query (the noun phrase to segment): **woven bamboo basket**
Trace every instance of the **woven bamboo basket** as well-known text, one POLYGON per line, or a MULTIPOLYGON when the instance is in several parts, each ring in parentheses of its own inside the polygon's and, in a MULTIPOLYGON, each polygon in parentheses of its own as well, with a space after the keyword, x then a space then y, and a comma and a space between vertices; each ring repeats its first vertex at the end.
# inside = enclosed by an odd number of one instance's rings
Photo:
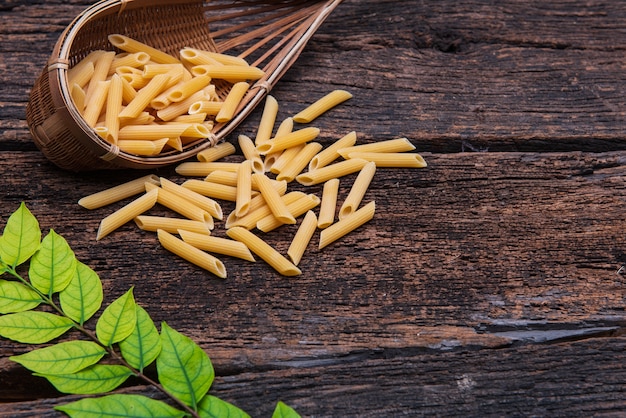
MULTIPOLYGON (((241 123, 263 99, 298 57, 309 39, 341 0, 311 1, 284 0, 280 1, 234 0, 105 0, 98 2, 76 17, 59 38, 48 63, 32 89, 26 115, 28 125, 35 143, 47 158, 59 167, 72 171, 84 171, 126 168, 149 169, 167 166, 182 161, 221 141, 241 123), (183 151, 169 151, 153 157, 143 157, 123 152, 100 137, 83 119, 71 100, 66 71, 95 49, 113 50, 107 36, 114 33, 123 34, 175 56, 184 46, 239 56, 265 71, 265 76, 253 84, 240 104, 233 119, 229 122, 215 125, 209 138, 203 138, 185 145, 183 151)), ((225 98, 229 85, 217 85, 218 95, 225 98)))

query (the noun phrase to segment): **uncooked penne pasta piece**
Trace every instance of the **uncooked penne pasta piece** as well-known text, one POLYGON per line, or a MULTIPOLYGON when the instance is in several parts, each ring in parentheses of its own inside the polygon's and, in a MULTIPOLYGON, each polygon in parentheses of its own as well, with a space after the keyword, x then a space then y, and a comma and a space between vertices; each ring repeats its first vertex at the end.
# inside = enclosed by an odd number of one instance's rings
POLYGON ((264 164, 259 153, 258 152, 252 139, 245 135, 238 135, 238 142, 245 159, 250 161, 252 166, 252 170, 256 173, 264 173, 264 164))
POLYGON ((159 179, 156 175, 150 174, 101 191, 81 198, 78 202, 79 205, 87 209, 94 209, 102 207, 125 199, 145 192, 145 183, 148 182, 158 185, 160 184, 159 179))
POLYGON ((221 110, 224 102, 219 101, 202 100, 194 102, 190 105, 187 112, 191 115, 202 113, 206 115, 217 115, 221 110))
POLYGON ((322 145, 316 142, 310 142, 304 146, 296 156, 291 161, 290 160, 276 177, 277 180, 284 180, 290 183, 299 174, 301 173, 315 155, 322 149, 322 145))
MULTIPOLYGON (((279 125, 276 131, 276 136, 282 136, 293 131, 293 118, 289 117, 283 120, 279 125)), ((283 150, 270 153, 265 155, 264 162, 266 172, 270 172, 273 166, 283 152, 283 150)))
MULTIPOLYGON (((226 221, 226 228, 230 228, 236 226, 240 226, 250 230, 254 228, 261 219, 269 216, 273 218, 272 211, 263 199, 264 204, 253 210, 249 210, 248 214, 240 218, 235 218, 234 212, 230 213, 234 216, 229 216, 226 221)), ((282 196, 281 199, 288 208, 290 204, 306 197, 306 196, 303 192, 293 191, 282 196)))
POLYGON ((183 124, 152 124, 150 125, 126 125, 120 128, 118 134, 118 140, 154 140, 166 137, 180 137, 187 128, 187 125, 183 124))
POLYGON ((299 264, 306 249, 317 227, 317 219, 313 211, 309 210, 303 219, 288 249, 287 253, 289 257, 296 266, 299 264))
POLYGON ((352 186, 350 191, 340 208, 338 216, 340 220, 356 211, 360 204, 371 182, 376 171, 376 164, 373 162, 368 162, 360 171, 352 186))
POLYGON ((415 146, 406 138, 395 138, 397 139, 385 140, 366 144, 354 145, 347 147, 341 148, 337 151, 342 157, 347 158, 350 153, 359 152, 370 152, 391 153, 411 151, 415 149, 415 146))
POLYGON ((257 255, 276 270, 279 274, 287 276, 301 275, 301 270, 263 240, 244 228, 240 227, 233 227, 226 231, 227 235, 231 238, 244 243, 251 251, 257 255))
POLYGON ((191 68, 191 73, 195 76, 208 76, 214 79, 221 79, 233 83, 244 82, 248 80, 252 81, 261 79, 265 74, 265 72, 259 68, 251 66, 231 65, 198 65, 191 68))
POLYGON ((326 166, 340 157, 338 150, 344 148, 349 147, 355 144, 357 139, 356 132, 352 131, 326 148, 311 159, 309 166, 309 170, 314 170, 326 166))
POLYGON ((82 116, 84 112, 85 108, 86 93, 82 87, 75 83, 70 86, 70 96, 76 108, 82 116))
MULTIPOLYGON (((181 124, 184 126, 186 125, 186 129, 182 133, 180 136, 184 138, 207 138, 211 134, 209 129, 205 125, 201 123, 193 123, 191 124, 181 124)), ((170 123, 166 122, 161 125, 167 125, 170 123)))
POLYGON ((208 212, 189 201, 184 199, 168 190, 166 190, 150 183, 146 183, 146 191, 158 190, 157 201, 160 204, 176 212, 189 219, 204 222, 210 225, 212 222, 211 216, 208 212))
POLYGON ((105 125, 108 130, 106 139, 112 144, 116 144, 118 140, 118 133, 120 126, 119 118, 118 115, 122 109, 123 91, 122 82, 118 74, 113 74, 110 80, 110 84, 107 97, 105 119, 105 125))
POLYGON ((85 90, 87 95, 86 102, 89 103, 92 99, 96 90, 96 85, 101 82, 107 80, 108 70, 115 56, 115 52, 111 51, 106 51, 98 56, 97 60, 94 63, 94 71, 85 90))
POLYGON ((282 223, 289 224, 293 224, 296 222, 294 216, 289 211, 282 199, 280 195, 272 185, 271 180, 264 174, 256 173, 251 176, 257 181, 260 191, 275 218, 282 223))
POLYGON ((373 218, 375 210, 375 202, 372 201, 348 216, 325 229, 320 232, 319 250, 323 248, 369 221, 373 218))
POLYGON ((250 86, 247 82, 243 81, 234 84, 228 94, 224 101, 219 113, 215 117, 215 121, 219 123, 228 122, 233 118, 237 108, 239 104, 248 90, 250 86))
POLYGON ((250 205, 252 188, 251 190, 252 178, 252 164, 250 160, 246 160, 241 163, 237 173, 237 192, 235 212, 236 216, 239 217, 243 216, 248 212, 250 205))
POLYGON ((175 169, 178 174, 183 176, 204 177, 214 171, 219 170, 235 172, 239 169, 239 163, 221 162, 217 161, 203 162, 187 161, 189 162, 184 162, 178 165, 175 169))
POLYGON ((130 82, 124 78, 120 76, 123 88, 122 93, 123 91, 123 103, 126 104, 130 103, 136 96, 137 92, 130 82))
POLYGON ((257 146, 258 152, 262 155, 264 155, 294 147, 298 145, 304 144, 315 139, 320 134, 320 129, 315 127, 307 127, 289 133, 280 137, 276 137, 257 146))
POLYGON ((212 273, 221 278, 227 278, 227 273, 224 264, 217 258, 191 245, 169 233, 160 229, 157 232, 158 240, 165 249, 194 264, 212 273))
POLYGON ((421 155, 414 153, 389 153, 367 152, 354 152, 347 155, 350 159, 354 158, 374 162, 379 167, 410 168, 422 168, 427 166, 427 164, 421 155))
POLYGON ((110 76, 115 72, 118 67, 127 66, 137 68, 141 67, 147 64, 150 60, 150 56, 145 52, 137 52, 135 53, 128 53, 120 54, 116 55, 111 64, 109 70, 108 75, 110 76))
POLYGON ((191 114, 181 115, 168 122, 172 123, 204 123, 207 115, 206 113, 197 113, 195 114, 191 114))
POLYGON ((179 230, 178 233, 184 241, 197 248, 212 253, 216 253, 235 257, 249 261, 254 262, 256 261, 248 248, 244 243, 235 240, 212 236, 200 234, 191 231, 183 230, 179 230))
POLYGON ((167 95, 167 99, 172 102, 179 102, 185 99, 190 96, 196 92, 201 90, 205 87, 208 86, 212 79, 208 76, 198 76, 191 79, 180 84, 175 86, 168 90, 167 95))
POLYGON ((249 65, 245 59, 235 56, 209 51, 187 47, 181 50, 180 53, 181 58, 195 65, 220 63, 226 65, 238 65, 247 66, 249 65))
POLYGON ((133 219, 140 229, 147 231, 156 232, 159 228, 173 234, 178 234, 178 231, 183 229, 187 231, 194 232, 198 234, 210 235, 210 227, 204 222, 186 219, 158 216, 140 215, 133 219))
POLYGON ((224 157, 234 154, 236 150, 235 146, 231 143, 227 141, 224 141, 210 148, 206 149, 202 151, 197 154, 197 159, 201 162, 213 162, 218 160, 224 157))
POLYGON ((361 170, 368 161, 361 159, 350 159, 323 167, 319 169, 306 172, 297 176, 296 179, 300 184, 307 186, 318 184, 334 178, 338 178, 361 170))
POLYGON ((158 192, 157 190, 152 190, 139 197, 101 220, 97 233, 96 240, 100 240, 118 228, 152 208, 156 203, 158 192))
POLYGON ((86 86, 89 81, 92 77, 95 69, 94 64, 91 60, 91 62, 86 62, 82 65, 77 65, 68 71, 68 85, 73 85, 75 84, 82 88, 86 86))
POLYGON ((191 105, 196 102, 204 98, 204 92, 197 92, 191 96, 181 102, 173 103, 162 109, 157 110, 157 115, 161 120, 165 121, 169 121, 175 118, 187 113, 191 105))
POLYGON ((269 141, 272 135, 273 130, 278 111, 278 101, 272 96, 267 94, 264 108, 259 125, 257 129, 257 133, 254 141, 254 145, 257 146, 262 143, 269 141))
POLYGON ((92 91, 91 98, 87 97, 84 99, 87 101, 83 115, 84 121, 90 126, 94 128, 106 102, 110 81, 100 81, 91 89, 92 91))
MULTIPOLYGON (((312 209, 320 204, 320 198, 314 194, 309 194, 287 205, 287 210, 290 212, 295 219, 308 211, 308 210, 312 209)), ((270 215, 258 221, 256 225, 257 229, 267 233, 279 227, 285 223, 272 215, 270 215)))
POLYGON ((180 62, 178 59, 158 49, 152 47, 126 36, 119 34, 112 34, 108 36, 109 42, 116 47, 124 51, 131 53, 144 52, 148 54, 153 61, 164 64, 169 63, 175 64, 180 62))
POLYGON ((161 177, 160 182, 162 188, 171 192, 199 207, 209 213, 214 218, 221 220, 223 219, 223 213, 221 207, 218 202, 171 181, 165 178, 161 177))
POLYGON ((118 140, 117 145, 121 150, 127 153, 146 156, 152 156, 157 155, 161 152, 164 147, 170 140, 169 138, 160 138, 162 139, 150 140, 118 140))
POLYGON ((236 187, 194 179, 183 182, 182 186, 207 197, 235 202, 236 201, 237 189, 236 187))
POLYGON ((344 90, 334 90, 307 107, 293 117, 294 121, 298 123, 309 123, 327 111, 341 103, 353 97, 352 94, 344 90))
MULTIPOLYGON (((270 172, 275 174, 279 174, 284 168, 288 163, 290 161, 304 148, 305 144, 302 144, 297 146, 289 148, 281 152, 280 156, 275 161, 270 168, 270 172)), ((270 155, 275 153, 270 153, 270 155)))
POLYGON ((336 178, 325 181, 322 193, 320 208, 318 218, 318 228, 323 229, 334 223, 340 181, 336 178))
POLYGON ((160 74, 151 79, 146 86, 140 89, 134 99, 120 112, 119 116, 121 119, 136 118, 146 109, 152 99, 158 95, 166 87, 171 75, 167 74, 160 74))

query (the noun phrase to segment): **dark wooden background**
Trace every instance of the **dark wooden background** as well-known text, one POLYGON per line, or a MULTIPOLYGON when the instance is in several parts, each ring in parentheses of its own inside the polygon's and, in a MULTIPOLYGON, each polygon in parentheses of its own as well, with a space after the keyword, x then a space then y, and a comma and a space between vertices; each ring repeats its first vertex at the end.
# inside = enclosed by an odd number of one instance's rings
MULTIPOLYGON (((53 228, 67 239, 79 258, 100 274, 108 303, 134 285, 136 298, 157 322, 163 321, 195 340, 210 355, 218 376, 210 392, 259 417, 270 416, 276 402, 281 399, 307 417, 458 416, 626 416, 625 277, 619 269, 626 260, 626 2, 609 0, 408 1, 346 0, 329 18, 273 92, 284 118, 333 88, 349 89, 355 98, 316 121, 325 145, 354 129, 362 142, 408 136, 430 165, 425 170, 379 169, 366 199, 378 201, 374 221, 321 252, 312 244, 301 263, 302 277, 282 278, 260 260, 255 265, 225 258, 229 277, 222 281, 164 251, 153 236, 128 225, 100 242, 94 241, 98 223, 110 210, 87 211, 75 204, 80 197, 138 176, 132 171, 78 174, 64 172, 47 161, 32 143, 24 117, 29 93, 63 27, 91 2, 83 0, 0 0, 0 218, 3 222, 24 200, 46 231, 53 228)), ((51 406, 72 401, 7 358, 26 351, 26 345, 0 340, 0 416, 59 416, 51 406)), ((272 233, 270 241, 284 252, 294 229, 284 228, 272 233)), ((260 117, 259 110, 240 126, 238 133, 253 133, 260 117)), ((130 386, 122 391, 157 395, 148 387, 130 386)), ((172 168, 155 173, 179 181, 172 168)))

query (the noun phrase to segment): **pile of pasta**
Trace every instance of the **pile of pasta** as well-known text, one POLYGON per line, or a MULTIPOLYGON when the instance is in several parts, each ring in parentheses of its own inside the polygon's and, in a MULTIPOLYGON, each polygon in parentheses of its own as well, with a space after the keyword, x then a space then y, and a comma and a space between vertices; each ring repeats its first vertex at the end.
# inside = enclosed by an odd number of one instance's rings
POLYGON ((108 37, 110 44, 123 52, 97 50, 90 53, 68 71, 68 84, 72 100, 85 122, 107 141, 127 153, 143 156, 154 156, 167 151, 182 151, 185 144, 210 137, 214 123, 227 122, 233 118, 237 107, 250 87, 250 82, 261 79, 264 71, 247 63, 243 58, 191 48, 182 48, 178 58, 123 35, 113 34, 108 37), (216 90, 216 79, 228 86, 226 97, 221 99, 216 90))
POLYGON ((222 278, 227 276, 225 264, 213 254, 221 254, 255 262, 254 253, 282 275, 293 276, 303 273, 298 266, 315 233, 319 231, 319 249, 323 249, 372 219, 375 211, 375 201, 362 202, 378 167, 426 167, 426 163, 407 138, 399 138, 357 145, 357 133, 351 132, 325 148, 316 140, 321 130, 312 126, 298 128, 295 124, 308 124, 327 111, 352 97, 348 91, 334 90, 291 117, 285 118, 273 132, 277 121, 278 103, 272 95, 267 96, 255 138, 240 134, 237 141, 244 160, 235 162, 221 160, 237 151, 231 142, 223 142, 198 154, 197 161, 183 162, 176 167, 176 172, 186 179, 180 184, 156 175, 148 175, 83 198, 77 203, 88 209, 95 209, 140 194, 129 203, 102 219, 95 239, 100 240, 131 220, 142 230, 156 232, 160 243, 166 249, 222 278), (285 256, 261 236, 284 225, 298 224, 285 256), (146 213, 158 203, 183 217, 152 216, 146 213), (348 194, 339 206, 338 198, 340 182, 353 173, 348 194), (295 182, 299 189, 306 190, 306 186, 321 185, 321 196, 288 188, 295 182), (225 217, 219 200, 235 203, 234 209, 225 217), (226 237, 214 236, 216 221, 223 221, 226 237))

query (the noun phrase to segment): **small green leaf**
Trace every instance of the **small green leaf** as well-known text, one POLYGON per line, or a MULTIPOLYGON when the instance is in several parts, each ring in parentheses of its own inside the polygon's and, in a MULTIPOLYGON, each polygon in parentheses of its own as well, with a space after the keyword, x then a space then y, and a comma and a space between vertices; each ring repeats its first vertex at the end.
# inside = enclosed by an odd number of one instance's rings
POLYGON ((16 341, 28 344, 40 344, 48 342, 58 337, 74 326, 74 323, 70 319, 49 313, 36 311, 27 311, 0 316, 0 336, 16 341))
POLYGON ((123 340, 129 336, 135 328, 136 320, 136 306, 133 294, 132 288, 119 298, 111 303, 104 311, 96 324, 96 333, 97 337, 102 344, 106 346, 110 346, 115 343, 123 340))
POLYGON ((137 319, 135 329, 128 337, 119 343, 121 353, 125 360, 133 367, 141 371, 156 359, 161 350, 161 342, 159 333, 148 313, 140 306, 136 304, 137 314, 137 319))
POLYGON ((59 391, 63 393, 76 394, 97 394, 109 392, 121 385, 128 377, 132 375, 132 371, 125 366, 115 365, 104 365, 96 364, 75 373, 58 375, 50 374, 35 373, 32 375, 44 377, 59 391))
POLYGON ((301 416, 292 408, 281 401, 279 401, 273 413, 272 418, 301 418, 301 416))
POLYGON ((74 276, 70 283, 59 295, 59 299, 62 310, 67 316, 82 325, 98 311, 102 305, 103 297, 102 283, 96 272, 81 262, 78 261, 74 276))
POLYGON ((171 328, 164 322, 162 326, 161 337, 162 349, 161 353, 157 358, 157 369, 159 380, 168 391, 196 411, 199 401, 206 395, 214 379, 214 369, 207 354, 192 340, 171 328))
POLYGON ((176 418, 185 416, 185 413, 176 409, 161 401, 155 400, 142 395, 122 394, 114 394, 98 398, 87 398, 67 404, 55 407, 55 409, 65 413, 71 417, 90 418, 116 418, 123 417, 146 418, 176 418))
POLYGON ((43 348, 34 350, 24 354, 10 357, 10 360, 15 361, 33 372, 45 374, 68 374, 77 372, 96 363, 106 354, 106 350, 94 342, 86 341, 69 341, 43 348))
POLYGON ((76 265, 77 261, 74 253, 64 238, 59 235, 52 229, 49 234, 42 240, 40 248, 33 256, 30 263, 29 274, 30 280, 34 287, 44 294, 50 295, 65 289, 75 275, 76 265))
POLYGON ((202 418, 251 418, 248 414, 233 405, 214 396, 210 395, 206 395, 201 401, 199 405, 198 412, 202 418))
POLYGON ((41 296, 34 290, 22 283, 4 280, 0 280, 0 313, 3 314, 27 311, 37 307, 42 301, 41 296))
POLYGON ((5 265, 15 267, 21 264, 27 260, 36 252, 39 247, 41 239, 41 232, 38 222, 22 201, 19 208, 8 218, 2 237, 0 235, 0 258, 5 265))

